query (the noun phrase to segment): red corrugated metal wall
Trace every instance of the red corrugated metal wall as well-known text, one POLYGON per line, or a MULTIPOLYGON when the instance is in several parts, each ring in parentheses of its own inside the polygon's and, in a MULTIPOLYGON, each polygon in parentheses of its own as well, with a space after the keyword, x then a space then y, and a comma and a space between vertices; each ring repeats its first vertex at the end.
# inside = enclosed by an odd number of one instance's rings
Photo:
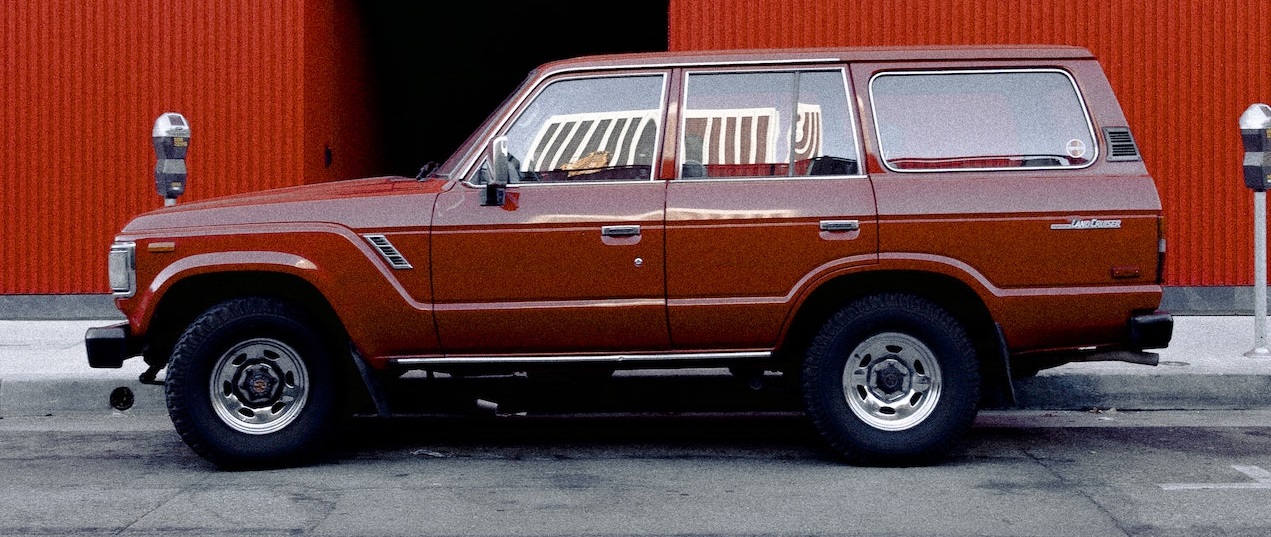
POLYGON ((1169 286, 1251 285, 1253 270, 1252 194, 1241 185, 1242 152, 1236 119, 1251 102, 1271 102, 1271 0, 1172 1, 1040 0, 1009 2, 994 0, 891 0, 832 2, 816 0, 670 0, 669 47, 673 50, 817 46, 963 44, 1059 44, 1087 46, 1100 58, 1142 148, 1149 171, 1156 177, 1167 216, 1169 252, 1166 274, 1169 286))
POLYGON ((132 215, 163 206, 153 187, 154 154, 149 141, 154 119, 164 111, 179 111, 191 122, 192 136, 188 160, 191 184, 181 202, 223 194, 301 183, 302 175, 277 170, 278 163, 298 162, 301 148, 303 63, 302 0, 245 3, 231 0, 176 2, 161 0, 6 0, 0 37, 3 120, 0 199, 4 208, 0 294, 106 293, 105 254, 114 235, 132 215), (278 135, 256 125, 263 120, 285 126, 278 135))
MULTIPOLYGON (((105 293, 105 252, 113 234, 133 215, 162 205, 152 186, 153 155, 147 138, 155 116, 170 109, 184 113, 195 129, 189 159, 191 185, 182 202, 231 193, 357 176, 376 171, 375 128, 370 119, 364 45, 353 0, 317 0, 168 2, 161 0, 10 0, 0 10, 0 146, 6 153, 0 160, 0 294, 105 293), (332 147, 332 165, 324 165, 324 148, 332 147)), ((1045 43, 1085 45, 1101 57, 1159 185, 1169 220, 1170 255, 1166 278, 1171 285, 1244 285, 1252 282, 1251 195, 1239 183, 1240 148, 1235 121, 1249 103, 1271 101, 1271 33, 1258 28, 1271 18, 1271 0, 1103 2, 1091 0, 1035 0, 1023 3, 988 0, 888 0, 829 3, 810 0, 670 0, 670 49, 974 43, 1045 43)))
POLYGON ((349 177, 368 169, 371 128, 366 121, 366 95, 355 92, 365 73, 352 0, 278 0, 274 1, 210 0, 175 2, 164 0, 7 0, 0 11, 0 89, 1 115, 0 200, 4 213, 0 237, 0 294, 107 293, 105 259, 112 237, 133 215, 163 206, 153 187, 154 157, 149 138, 154 119, 164 111, 178 111, 187 117, 193 129, 188 161, 190 184, 180 203, 227 194, 349 177), (333 147, 332 166, 325 166, 323 149, 333 147), (333 82, 347 74, 354 82, 333 82), (353 47, 339 40, 353 36, 353 47))

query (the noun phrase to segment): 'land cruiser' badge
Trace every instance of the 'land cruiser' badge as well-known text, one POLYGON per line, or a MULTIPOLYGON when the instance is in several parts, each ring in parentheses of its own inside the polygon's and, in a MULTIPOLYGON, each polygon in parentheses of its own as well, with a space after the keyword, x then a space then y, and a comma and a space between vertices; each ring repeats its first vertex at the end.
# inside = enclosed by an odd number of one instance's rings
POLYGON ((1072 219, 1070 222, 1061 224, 1051 224, 1049 229, 1056 230, 1069 230, 1092 229, 1121 229, 1121 219, 1109 220, 1092 219, 1072 219))

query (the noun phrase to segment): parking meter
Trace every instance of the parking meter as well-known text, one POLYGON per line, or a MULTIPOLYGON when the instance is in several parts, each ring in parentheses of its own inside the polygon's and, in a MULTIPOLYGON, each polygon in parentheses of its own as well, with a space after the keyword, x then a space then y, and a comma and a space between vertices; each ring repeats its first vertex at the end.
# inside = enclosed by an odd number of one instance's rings
POLYGON ((1268 346, 1266 321, 1268 304, 1267 287, 1267 221, 1266 192, 1271 183, 1271 106, 1259 102, 1249 106, 1239 118, 1239 124, 1244 150, 1243 173, 1246 186, 1253 190, 1254 212, 1254 302, 1255 340, 1253 349, 1245 353, 1246 358, 1271 358, 1271 350, 1268 346))
POLYGON ((1249 106, 1239 119, 1242 140, 1245 153, 1243 164, 1245 184, 1248 188, 1261 192, 1266 191, 1271 185, 1271 106, 1259 102, 1249 106))
POLYGON ((170 112, 159 115, 155 122, 152 134, 153 144, 157 159, 155 171, 156 192, 165 199, 165 205, 174 205, 177 197, 184 193, 187 185, 187 170, 185 160, 191 133, 189 124, 180 113, 170 112))

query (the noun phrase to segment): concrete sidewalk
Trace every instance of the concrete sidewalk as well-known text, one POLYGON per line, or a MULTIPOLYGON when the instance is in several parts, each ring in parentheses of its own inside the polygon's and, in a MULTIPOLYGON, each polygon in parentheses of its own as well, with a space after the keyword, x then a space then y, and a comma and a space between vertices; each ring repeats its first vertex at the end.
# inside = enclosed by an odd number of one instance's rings
MULTIPOLYGON (((1021 407, 1031 409, 1064 410, 1080 409, 1175 410, 1271 409, 1271 358, 1247 358, 1242 355, 1254 345, 1254 321, 1252 316, 1178 316, 1171 347, 1161 350, 1161 365, 1155 367, 1111 362, 1071 364, 1043 371, 1035 377, 1016 380, 1016 393, 1021 407)), ((0 417, 80 412, 111 412, 108 400, 113 389, 122 386, 130 388, 136 397, 131 412, 166 412, 161 387, 140 384, 137 379, 145 367, 140 359, 127 360, 122 369, 89 369, 82 339, 88 327, 111 325, 115 320, 40 320, 36 321, 0 321, 0 417)))
POLYGON ((1043 371, 1033 378, 1019 379, 1014 383, 1020 407, 1032 409, 1070 409, 1177 410, 1226 410, 1271 409, 1271 358, 1248 358, 1243 355, 1254 346, 1255 317, 1251 316, 1175 316, 1175 325, 1170 347, 1154 351, 1160 353, 1160 365, 1154 367, 1116 362, 1074 363, 1043 371))

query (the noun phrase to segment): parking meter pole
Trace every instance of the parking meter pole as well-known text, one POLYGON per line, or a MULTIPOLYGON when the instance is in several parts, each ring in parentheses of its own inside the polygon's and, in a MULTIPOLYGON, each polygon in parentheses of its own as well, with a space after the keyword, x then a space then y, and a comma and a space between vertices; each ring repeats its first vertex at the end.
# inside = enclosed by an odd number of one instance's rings
POLYGON ((1267 345, 1267 267, 1266 210, 1266 190, 1254 191, 1255 258, 1254 307, 1255 331, 1255 340, 1253 349, 1245 353, 1245 357, 1271 357, 1271 352, 1267 345))
POLYGON ((1246 353, 1245 357, 1271 357, 1271 351, 1267 347, 1267 279, 1266 192, 1271 186, 1271 105, 1256 103, 1249 106, 1239 118, 1239 124, 1244 151, 1243 170, 1244 185, 1254 192, 1255 243, 1254 248, 1254 304, 1255 336, 1254 348, 1246 353))

